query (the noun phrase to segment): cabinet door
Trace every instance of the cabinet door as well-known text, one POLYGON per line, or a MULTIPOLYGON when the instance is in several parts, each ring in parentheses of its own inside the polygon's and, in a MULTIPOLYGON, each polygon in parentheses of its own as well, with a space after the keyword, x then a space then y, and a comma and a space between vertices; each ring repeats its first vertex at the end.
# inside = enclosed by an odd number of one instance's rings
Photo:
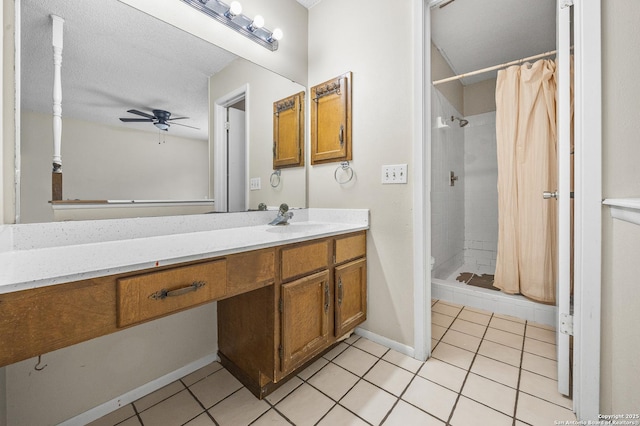
POLYGON ((366 287, 366 259, 361 259, 335 268, 335 336, 340 337, 344 334, 350 331, 358 325, 366 320, 366 308, 367 304, 366 287))
POLYGON ((311 163, 315 164, 328 162, 347 161, 352 159, 351 149, 351 73, 347 73, 336 78, 311 88, 311 163))
POLYGON ((304 97, 305 91, 278 101, 274 102, 273 107, 274 111, 273 126, 274 136, 273 159, 273 168, 276 169, 287 167, 304 166, 304 154, 303 150, 304 142, 304 97))
POLYGON ((331 301, 330 277, 328 271, 323 271, 281 286, 281 322, 282 326, 281 339, 281 370, 286 374, 302 364, 328 345, 330 335, 329 330, 329 316, 331 301))

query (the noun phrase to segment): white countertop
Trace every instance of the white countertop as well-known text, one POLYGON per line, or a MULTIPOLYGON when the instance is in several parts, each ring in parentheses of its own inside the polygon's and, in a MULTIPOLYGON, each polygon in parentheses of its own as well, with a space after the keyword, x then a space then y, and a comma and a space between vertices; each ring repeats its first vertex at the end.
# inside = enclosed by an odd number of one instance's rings
POLYGON ((5 293, 138 270, 208 258, 368 229, 368 210, 303 209, 295 211, 290 225, 282 226, 256 225, 255 222, 266 223, 263 219, 275 217, 275 212, 254 212, 226 215, 197 215, 180 217, 180 226, 175 225, 176 217, 162 218, 147 218, 24 225, 6 225, 0 228, 0 293, 5 293), (34 243, 32 239, 48 231, 52 232, 48 239, 34 243), (127 238, 122 230, 135 225, 136 234, 127 238), (101 229, 93 235, 79 235, 83 229, 101 229), (203 226, 213 224, 217 229, 202 230, 203 226), (168 229, 166 233, 157 229, 163 227, 163 221, 168 229), (143 228, 153 222, 153 230, 143 228), (119 230, 117 240, 113 236, 115 230, 119 230), (78 235, 71 238, 75 231, 78 235))

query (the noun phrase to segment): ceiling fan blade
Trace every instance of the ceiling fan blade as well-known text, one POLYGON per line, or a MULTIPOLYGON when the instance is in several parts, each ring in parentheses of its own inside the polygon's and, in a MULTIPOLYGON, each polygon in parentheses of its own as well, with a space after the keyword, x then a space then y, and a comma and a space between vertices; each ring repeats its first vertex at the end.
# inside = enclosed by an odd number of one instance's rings
POLYGON ((173 125, 177 125, 185 127, 188 127, 194 129, 199 130, 201 129, 193 126, 191 126, 178 123, 170 123, 173 125))
POLYGON ((120 118, 120 121, 125 122, 153 122, 153 119, 151 118, 120 118))
POLYGON ((147 113, 142 112, 134 109, 131 109, 126 112, 146 117, 151 119, 155 119, 156 117, 147 113))
POLYGON ((181 120, 182 119, 189 119, 189 117, 178 117, 174 118, 171 118, 165 121, 181 120))

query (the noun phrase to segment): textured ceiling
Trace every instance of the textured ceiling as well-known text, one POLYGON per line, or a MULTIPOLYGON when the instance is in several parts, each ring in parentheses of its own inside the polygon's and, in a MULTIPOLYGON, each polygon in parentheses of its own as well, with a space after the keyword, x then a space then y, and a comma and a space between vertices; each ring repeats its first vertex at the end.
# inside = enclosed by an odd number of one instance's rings
POLYGON ((307 8, 309 8, 320 2, 322 0, 298 0, 296 1, 307 8))
MULTIPOLYGON (((555 50, 555 8, 556 0, 456 0, 442 8, 436 7, 432 9, 432 41, 441 52, 456 74, 460 74, 553 50, 555 50)), ((496 76, 496 71, 463 79, 463 84, 470 84, 496 76)))
POLYGON ((22 0, 21 37, 21 91, 23 108, 50 114, 52 109, 53 66, 50 13, 64 18, 64 44, 62 64, 63 116, 155 132, 159 131, 150 123, 121 123, 119 117, 137 117, 126 112, 129 108, 148 112, 152 109, 165 109, 174 115, 191 117, 179 123, 199 127, 198 131, 174 124, 167 133, 206 140, 208 133, 208 77, 214 74, 236 58, 233 54, 157 20, 116 0, 86 1, 52 0, 22 0))

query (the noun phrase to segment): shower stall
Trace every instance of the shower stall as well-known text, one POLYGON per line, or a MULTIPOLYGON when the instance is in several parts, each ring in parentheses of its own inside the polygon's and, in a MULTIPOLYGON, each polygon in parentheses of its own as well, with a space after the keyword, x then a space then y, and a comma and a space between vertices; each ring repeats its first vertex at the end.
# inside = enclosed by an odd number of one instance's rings
POLYGON ((434 298, 551 325, 555 322, 555 307, 534 302, 520 295, 508 295, 490 286, 496 266, 498 238, 498 194, 497 187, 498 171, 496 137, 496 115, 495 111, 464 117, 437 88, 432 87, 431 128, 431 232, 432 294, 434 298))

